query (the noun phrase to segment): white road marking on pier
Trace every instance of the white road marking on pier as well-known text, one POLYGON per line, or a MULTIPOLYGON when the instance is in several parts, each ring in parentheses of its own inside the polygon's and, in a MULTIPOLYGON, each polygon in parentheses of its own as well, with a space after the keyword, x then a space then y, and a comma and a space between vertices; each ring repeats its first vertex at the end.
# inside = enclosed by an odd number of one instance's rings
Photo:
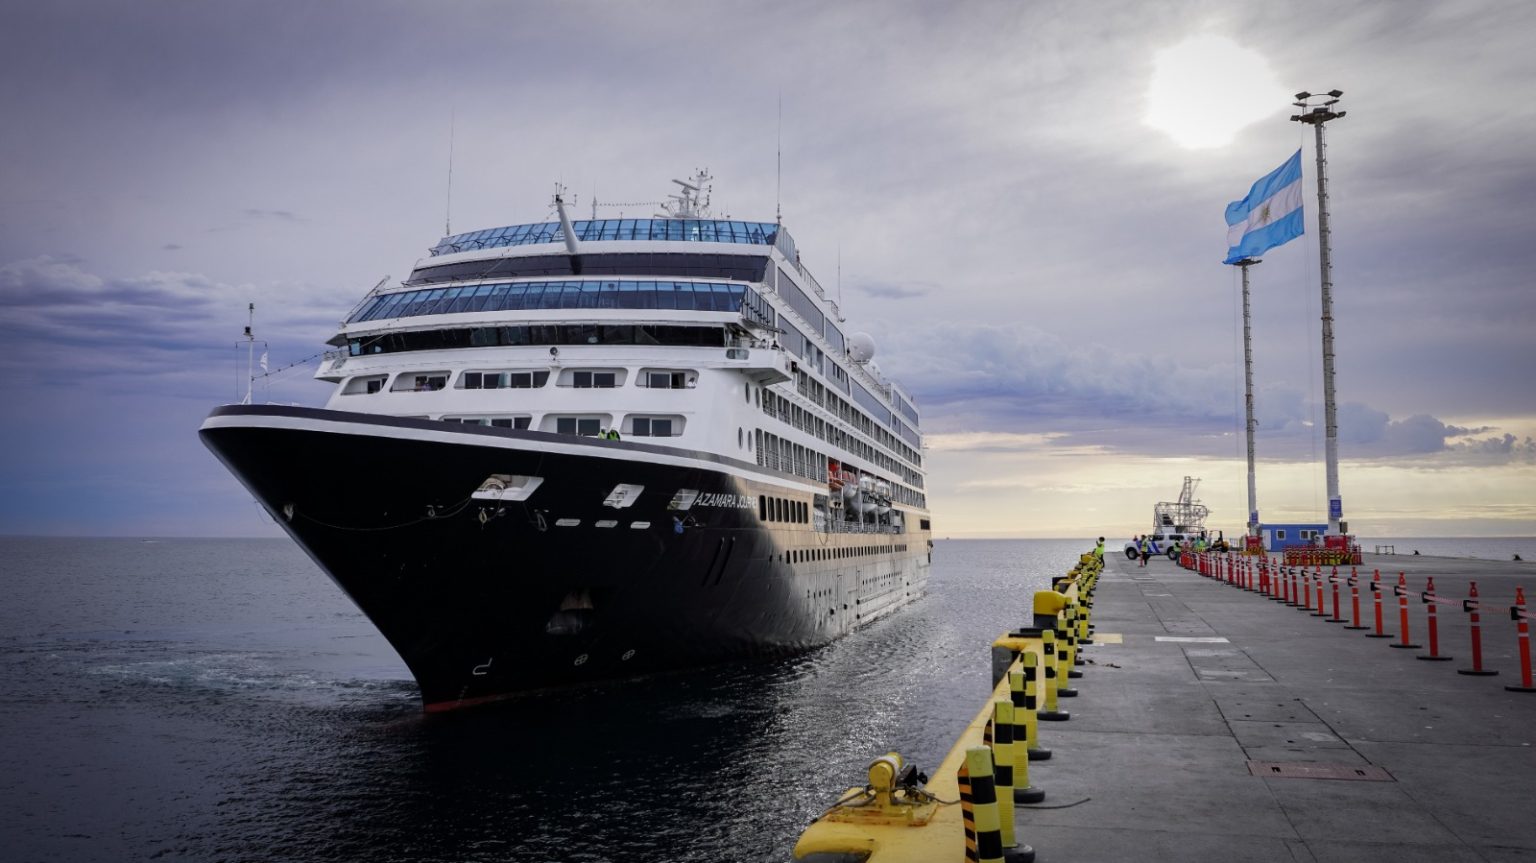
POLYGON ((1224 637, 1191 637, 1169 636, 1157 636, 1153 639, 1158 642, 1193 643, 1230 643, 1228 639, 1224 637))

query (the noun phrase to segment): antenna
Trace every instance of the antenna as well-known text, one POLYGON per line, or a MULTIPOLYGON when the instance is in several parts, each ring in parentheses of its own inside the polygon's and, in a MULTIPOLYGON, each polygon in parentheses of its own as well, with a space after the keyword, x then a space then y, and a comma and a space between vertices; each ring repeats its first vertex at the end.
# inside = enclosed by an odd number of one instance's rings
POLYGON ((447 178, 447 200, 445 210, 445 236, 451 236, 451 202, 454 144, 454 137, 456 122, 456 106, 451 105, 450 124, 450 143, 447 178))
POLYGON ((839 241, 837 248, 837 264, 836 277, 837 299, 838 306, 841 307, 843 300, 841 289, 841 242, 839 241))
POLYGON ((782 88, 778 95, 778 103, 776 137, 776 225, 782 227, 782 93, 782 88))
POLYGON ((248 348, 247 391, 241 404, 247 405, 252 404, 254 380, 254 303, 248 303, 248 323, 244 330, 244 337, 247 342, 248 348))

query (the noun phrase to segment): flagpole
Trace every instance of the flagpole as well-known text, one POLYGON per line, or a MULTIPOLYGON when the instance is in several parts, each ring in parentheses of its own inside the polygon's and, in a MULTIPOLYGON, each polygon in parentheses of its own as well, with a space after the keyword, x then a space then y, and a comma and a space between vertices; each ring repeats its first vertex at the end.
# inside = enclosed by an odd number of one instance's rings
POLYGON ((1332 305, 1331 259, 1324 133, 1324 123, 1345 116, 1346 111, 1334 111, 1332 107, 1339 101, 1342 91, 1332 90, 1325 94, 1329 99, 1318 106, 1310 106, 1308 100, 1314 95, 1307 92, 1297 92, 1295 105, 1305 112, 1291 116, 1290 120, 1312 125, 1315 131, 1319 212, 1319 243, 1320 253, 1323 374, 1325 408, 1326 478, 1329 504, 1328 519, 1328 535, 1339 535, 1348 529, 1344 521, 1339 487, 1337 418, 1334 382, 1334 343, 1332 305))
POLYGON ((1253 379, 1253 365, 1251 339, 1250 287, 1249 267, 1261 263, 1261 259, 1243 259, 1235 264, 1242 269, 1242 297, 1245 383, 1247 474, 1247 495, 1248 511, 1247 536, 1259 536, 1259 517, 1256 499, 1255 447, 1255 436, 1256 422, 1254 412, 1253 379))

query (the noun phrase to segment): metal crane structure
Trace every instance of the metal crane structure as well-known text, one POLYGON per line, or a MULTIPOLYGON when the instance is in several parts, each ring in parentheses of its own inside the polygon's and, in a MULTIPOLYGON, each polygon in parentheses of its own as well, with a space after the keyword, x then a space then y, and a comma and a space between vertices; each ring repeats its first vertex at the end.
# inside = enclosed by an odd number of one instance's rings
POLYGON ((1173 532, 1187 535, 1203 533, 1205 521, 1210 510, 1193 496, 1201 479, 1185 476, 1178 500, 1173 502, 1165 501, 1154 505, 1154 532, 1161 534, 1173 532))

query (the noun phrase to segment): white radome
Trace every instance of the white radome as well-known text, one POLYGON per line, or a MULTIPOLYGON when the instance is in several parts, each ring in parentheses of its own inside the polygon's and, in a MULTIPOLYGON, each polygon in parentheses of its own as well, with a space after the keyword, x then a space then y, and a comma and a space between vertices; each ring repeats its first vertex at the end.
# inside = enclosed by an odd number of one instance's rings
POLYGON ((862 363, 868 362, 875 356, 876 346, 872 336, 866 333, 860 332, 851 334, 847 341, 847 350, 849 355, 855 362, 862 363))

